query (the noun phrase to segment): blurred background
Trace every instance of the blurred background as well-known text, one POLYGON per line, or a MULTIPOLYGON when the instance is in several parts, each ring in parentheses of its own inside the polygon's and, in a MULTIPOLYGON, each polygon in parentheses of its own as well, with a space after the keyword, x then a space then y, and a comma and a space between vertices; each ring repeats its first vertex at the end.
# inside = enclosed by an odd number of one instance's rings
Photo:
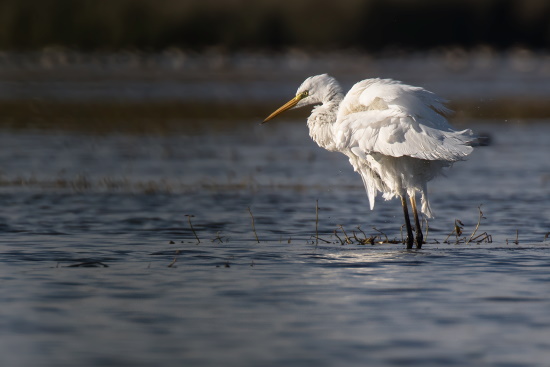
MULTIPOLYGON (((543 0, 388 0, 294 1, 290 4, 273 0, 189 0, 185 1, 151 0, 76 1, 66 0, 1 0, 0 8, 0 123, 22 125, 64 124, 82 126, 84 120, 109 118, 108 128, 121 127, 128 116, 141 120, 154 117, 158 126, 170 119, 255 119, 263 117, 270 108, 290 96, 304 78, 315 73, 330 72, 347 87, 356 81, 369 77, 388 77, 427 87, 451 100, 458 117, 491 118, 537 118, 550 116, 546 101, 550 91, 550 3, 543 0)), ((141 126, 135 120, 130 127, 141 126)))
POLYGON ((297 0, 289 4, 273 0, 191 0, 181 1, 159 0, 116 0, 105 2, 86 0, 45 0, 38 3, 30 0, 3 0, 1 4, 0 47, 7 50, 25 51, 57 46, 83 51, 112 51, 121 49, 159 51, 174 47, 186 50, 201 51, 215 46, 226 52, 247 50, 264 51, 279 51, 293 47, 318 51, 354 49, 372 52, 393 50, 406 51, 428 50, 439 47, 460 46, 470 49, 483 44, 502 51, 517 46, 539 50, 547 48, 550 42, 550 4, 543 0, 449 0, 444 2, 433 0, 342 0, 337 2, 326 0, 315 1, 297 0))

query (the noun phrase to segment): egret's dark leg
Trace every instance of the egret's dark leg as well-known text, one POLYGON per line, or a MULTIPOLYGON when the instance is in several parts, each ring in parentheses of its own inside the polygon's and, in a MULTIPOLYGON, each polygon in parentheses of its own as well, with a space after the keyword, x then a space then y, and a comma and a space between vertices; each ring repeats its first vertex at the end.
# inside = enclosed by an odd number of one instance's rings
POLYGON ((415 224, 415 234, 416 248, 419 249, 422 247, 423 241, 423 237, 422 228, 421 228, 418 214, 417 209, 415 196, 411 196, 410 199, 412 207, 415 224))
POLYGON ((407 249, 412 249, 414 241, 412 233, 412 229, 409 216, 407 202, 404 194, 402 197, 401 195, 401 201, 403 209, 405 220, 405 222, 407 233, 406 241, 407 245, 407 249))

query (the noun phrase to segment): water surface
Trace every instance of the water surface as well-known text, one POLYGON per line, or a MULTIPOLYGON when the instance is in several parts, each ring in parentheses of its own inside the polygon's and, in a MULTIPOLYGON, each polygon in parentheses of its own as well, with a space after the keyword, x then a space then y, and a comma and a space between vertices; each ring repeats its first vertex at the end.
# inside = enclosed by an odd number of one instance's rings
POLYGON ((0 232, 0 275, 2 303, 0 361, 3 366, 143 366, 174 363, 197 366, 290 366, 377 365, 438 366, 442 365, 541 366, 549 361, 550 305, 550 240, 544 237, 550 230, 549 123, 512 124, 464 121, 463 125, 491 135, 492 146, 478 148, 466 162, 459 162, 443 177, 432 182, 429 191, 436 218, 429 222, 428 244, 421 250, 405 251, 403 244, 343 245, 333 233, 341 224, 348 234, 381 235, 400 240, 402 219, 399 202, 378 200, 372 212, 361 182, 343 155, 325 152, 310 141, 305 124, 281 121, 260 127, 255 120, 213 132, 206 123, 198 130, 174 129, 170 134, 88 134, 54 130, 4 130, 0 136, 0 232), (444 243, 459 218, 464 225, 464 237, 469 237, 478 222, 479 207, 484 215, 478 231, 492 235, 492 243, 457 244, 454 234, 444 243), (316 240, 316 202, 319 206, 318 231, 321 241, 316 240), (249 207, 254 217, 257 243, 249 207))

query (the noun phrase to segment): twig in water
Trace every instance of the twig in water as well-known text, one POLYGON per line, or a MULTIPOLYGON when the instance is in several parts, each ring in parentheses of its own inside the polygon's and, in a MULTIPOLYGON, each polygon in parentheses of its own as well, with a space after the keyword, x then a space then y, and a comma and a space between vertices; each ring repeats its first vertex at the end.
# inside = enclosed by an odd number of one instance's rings
POLYGON ((365 238, 367 238, 367 236, 364 231, 359 227, 361 226, 357 226, 357 229, 362 233, 365 238))
POLYGON ((492 236, 487 233, 488 232, 484 232, 471 239, 473 241, 477 243, 480 243, 484 241, 488 243, 492 243, 492 236))
POLYGON ((251 216, 252 220, 252 226, 255 237, 257 241, 257 243, 261 243, 260 242, 257 235, 255 228, 255 222, 254 217, 251 211, 250 207, 248 207, 248 210, 251 216))
MULTIPOLYGON (((357 237, 357 236, 354 230, 353 232, 352 230, 353 236, 360 246, 361 245, 365 245, 367 244, 374 245, 374 239, 377 237, 371 237, 367 238, 366 236, 362 239, 357 237)), ((364 232, 363 233, 364 235, 364 232)))
POLYGON ((454 229, 453 230, 446 238, 443 242, 448 244, 448 240, 450 236, 454 233, 455 233, 456 237, 456 241, 455 243, 459 244, 459 237, 462 233, 462 230, 464 225, 459 219, 455 219, 454 229))
POLYGON ((372 227, 373 229, 383 235, 384 235, 385 239, 385 242, 383 243, 388 243, 390 242, 389 239, 385 233, 379 230, 375 227, 372 227))
POLYGON ((342 245, 344 245, 345 244, 343 240, 338 236, 336 228, 334 231, 334 235, 337 237, 341 244, 342 245))
POLYGON ((374 241, 376 238, 376 236, 372 237, 367 237, 366 233, 360 228, 360 226, 355 227, 361 232, 364 237, 363 239, 358 238, 353 230, 353 232, 354 238, 360 243, 358 244, 364 245, 369 244, 374 245, 374 241))
POLYGON ((167 266, 170 268, 174 267, 176 262, 177 262, 178 256, 180 252, 180 250, 176 250, 175 256, 171 263, 167 266))
MULTIPOLYGON (((510 241, 513 243, 517 245, 518 243, 519 245, 519 232, 520 231, 516 230, 516 239, 514 241, 510 241)), ((506 244, 509 244, 509 239, 506 239, 506 244)))
POLYGON ((223 243, 222 237, 220 235, 220 231, 217 231, 217 235, 216 238, 215 238, 211 241, 213 242, 217 240, 221 243, 223 243))
POLYGON ((545 240, 550 237, 550 232, 548 232, 547 234, 546 232, 543 242, 547 241, 545 240))
POLYGON ((345 237, 346 243, 350 244, 354 242, 349 238, 342 225, 338 225, 338 226, 342 231, 345 237))
MULTIPOLYGON (((326 243, 331 243, 331 242, 324 239, 320 237, 316 237, 316 239, 317 241, 320 240, 326 243)), ((316 242, 317 245, 318 242, 316 242)))
POLYGON ((191 221, 191 217, 194 217, 194 215, 184 215, 188 217, 188 221, 191 229, 194 235, 198 242, 199 243, 201 242, 199 238, 192 225, 191 221))
POLYGON ((481 204, 478 208, 479 212, 479 215, 478 222, 473 232, 470 237, 467 241, 466 244, 470 243, 470 242, 473 238, 477 231, 480 225, 482 219, 487 219, 483 216, 483 212, 481 210, 481 204))
POLYGON ((515 243, 516 245, 519 244, 519 230, 516 230, 516 238, 515 243))
POLYGON ((455 233, 457 241, 457 244, 459 240, 458 237, 462 236, 464 224, 459 220, 457 218, 455 221, 455 233))

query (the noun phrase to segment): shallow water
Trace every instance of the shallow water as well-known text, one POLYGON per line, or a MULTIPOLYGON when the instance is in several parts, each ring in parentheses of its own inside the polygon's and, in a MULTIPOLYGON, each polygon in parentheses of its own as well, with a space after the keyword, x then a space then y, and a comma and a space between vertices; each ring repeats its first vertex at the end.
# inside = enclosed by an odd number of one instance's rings
POLYGON ((465 126, 491 135, 492 146, 478 148, 466 162, 460 162, 430 186, 430 195, 436 218, 429 221, 428 244, 421 250, 406 251, 402 244, 342 245, 333 232, 341 224, 350 236, 359 226, 368 236, 384 233, 391 239, 400 239, 401 210, 398 202, 379 199, 371 212, 363 187, 343 155, 325 152, 309 140, 305 124, 280 121, 260 127, 253 121, 223 131, 211 131, 206 124, 200 131, 177 130, 165 135, 114 134, 88 135, 58 131, 3 131, 0 135, 0 232, 0 276, 2 306, 0 356, 1 366, 141 366, 173 363, 196 366, 279 366, 388 365, 437 366, 441 365, 542 366, 550 359, 550 240, 544 237, 550 230, 550 125, 545 121, 523 125, 469 121, 465 126), (477 224, 480 204, 484 215, 478 232, 492 235, 492 243, 455 244, 454 234, 444 243, 458 218, 464 225, 464 237, 469 237, 477 224), (317 200, 319 207, 319 244, 315 242, 317 200), (254 218, 257 243, 249 207, 254 218))

